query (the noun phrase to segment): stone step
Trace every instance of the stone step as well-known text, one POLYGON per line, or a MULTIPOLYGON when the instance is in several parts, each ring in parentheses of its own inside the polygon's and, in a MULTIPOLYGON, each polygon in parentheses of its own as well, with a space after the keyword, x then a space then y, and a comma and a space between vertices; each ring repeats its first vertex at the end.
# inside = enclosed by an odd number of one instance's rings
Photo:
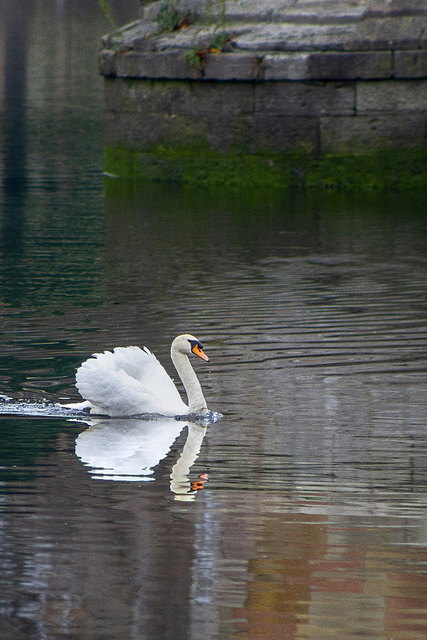
POLYGON ((305 52, 309 51, 344 52, 427 50, 427 0, 363 0, 359 2, 296 0, 244 0, 227 2, 225 17, 217 14, 220 3, 189 0, 180 0, 176 5, 180 15, 177 24, 190 14, 190 22, 175 30, 163 31, 159 13, 164 3, 156 2, 147 5, 143 12, 143 19, 125 27, 118 32, 104 38, 104 48, 108 49, 153 52, 184 52, 192 49, 201 51, 218 48, 227 53, 254 52, 265 54, 276 52, 305 52), (206 8, 206 4, 212 7, 211 13, 206 8))

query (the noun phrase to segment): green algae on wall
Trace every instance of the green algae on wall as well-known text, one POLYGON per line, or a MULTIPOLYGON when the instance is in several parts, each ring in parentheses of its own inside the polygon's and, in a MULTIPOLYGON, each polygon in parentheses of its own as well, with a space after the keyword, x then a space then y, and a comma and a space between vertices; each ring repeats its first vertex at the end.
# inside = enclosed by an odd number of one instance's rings
POLYGON ((147 152, 107 146, 105 152, 105 172, 127 180, 139 182, 150 180, 195 185, 206 187, 266 187, 276 189, 298 188, 302 189, 380 191, 391 189, 402 191, 414 191, 427 190, 427 149, 386 150, 363 154, 340 155, 335 153, 316 157, 311 154, 267 152, 252 154, 235 148, 225 153, 209 150, 205 144, 180 148, 168 148, 160 145, 147 152))

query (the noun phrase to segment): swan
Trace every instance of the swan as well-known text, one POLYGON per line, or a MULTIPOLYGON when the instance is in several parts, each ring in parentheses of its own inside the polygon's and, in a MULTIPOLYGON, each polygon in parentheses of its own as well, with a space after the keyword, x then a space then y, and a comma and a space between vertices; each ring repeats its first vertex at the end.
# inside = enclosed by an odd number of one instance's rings
POLYGON ((143 414, 156 414, 164 416, 174 416, 193 414, 201 414, 208 411, 206 402, 199 381, 189 360, 189 356, 193 354, 204 360, 209 361, 199 340, 190 334, 181 334, 174 339, 171 346, 171 359, 182 382, 188 398, 188 406, 184 403, 173 381, 155 356, 146 347, 140 348, 135 346, 117 347, 110 351, 94 354, 79 367, 76 374, 76 387, 86 402, 66 405, 72 408, 90 408, 90 413, 115 417, 143 414))

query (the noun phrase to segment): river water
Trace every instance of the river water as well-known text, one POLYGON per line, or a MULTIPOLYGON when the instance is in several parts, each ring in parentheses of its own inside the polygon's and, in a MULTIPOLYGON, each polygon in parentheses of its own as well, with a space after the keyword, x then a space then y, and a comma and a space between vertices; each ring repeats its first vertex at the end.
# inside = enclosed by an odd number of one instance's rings
MULTIPOLYGON (((117 640, 238 640, 327 639, 426 640, 427 634, 427 236, 425 196, 200 191, 167 185, 133 186, 103 175, 102 82, 96 72, 96 50, 108 25, 96 1, 4 0, 1 6, 1 85, 0 394, 0 636, 2 640, 117 640), (92 353, 120 345, 147 345, 174 375, 168 356, 171 339, 180 332, 193 332, 203 343, 211 362, 194 363, 210 407, 225 416, 209 426, 171 420, 93 420, 53 404, 79 400, 73 380, 76 367, 92 353)), ((123 23, 137 15, 137 2, 113 4, 116 19, 123 23)))

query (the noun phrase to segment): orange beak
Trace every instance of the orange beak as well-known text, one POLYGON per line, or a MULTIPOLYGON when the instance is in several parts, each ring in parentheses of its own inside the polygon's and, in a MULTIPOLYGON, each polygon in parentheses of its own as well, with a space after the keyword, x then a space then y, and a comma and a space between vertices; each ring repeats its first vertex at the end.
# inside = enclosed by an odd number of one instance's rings
POLYGON ((206 361, 209 361, 209 359, 202 349, 199 344, 196 343, 192 349, 192 351, 193 353, 201 358, 206 361))

